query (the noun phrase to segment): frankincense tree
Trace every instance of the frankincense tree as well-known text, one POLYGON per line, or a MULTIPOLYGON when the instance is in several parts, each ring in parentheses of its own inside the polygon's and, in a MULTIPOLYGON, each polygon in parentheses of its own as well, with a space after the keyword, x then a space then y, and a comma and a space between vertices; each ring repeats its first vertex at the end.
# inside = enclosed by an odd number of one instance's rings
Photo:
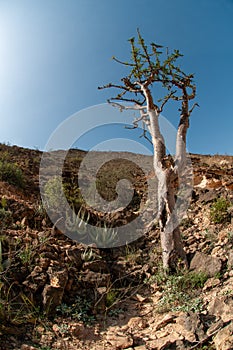
POLYGON ((185 74, 178 65, 177 60, 182 56, 178 50, 175 50, 170 53, 168 49, 154 42, 147 46, 138 29, 137 34, 138 43, 134 37, 129 40, 131 47, 131 58, 129 62, 122 61, 114 57, 115 61, 129 68, 129 74, 121 79, 121 84, 110 83, 99 88, 99 89, 112 88, 117 90, 117 94, 107 101, 121 110, 128 109, 137 110, 140 116, 133 121, 133 127, 137 128, 141 121, 145 135, 147 131, 150 133, 153 146, 153 165, 158 184, 158 209, 157 218, 159 222, 160 230, 163 264, 165 270, 170 270, 177 266, 178 260, 182 260, 187 267, 187 261, 181 238, 179 226, 177 222, 175 210, 176 199, 174 183, 177 182, 179 174, 186 163, 186 137, 189 126, 189 119, 192 112, 197 103, 193 103, 190 107, 190 101, 194 99, 196 94, 196 87, 193 81, 193 74, 185 74), (176 138, 176 151, 171 162, 167 162, 165 139, 159 123, 159 117, 163 111, 166 104, 172 100, 180 104, 178 109, 179 113, 179 119, 176 138), (158 91, 165 91, 164 95, 161 99, 155 94, 158 91), (154 88, 159 85, 159 90, 154 88))

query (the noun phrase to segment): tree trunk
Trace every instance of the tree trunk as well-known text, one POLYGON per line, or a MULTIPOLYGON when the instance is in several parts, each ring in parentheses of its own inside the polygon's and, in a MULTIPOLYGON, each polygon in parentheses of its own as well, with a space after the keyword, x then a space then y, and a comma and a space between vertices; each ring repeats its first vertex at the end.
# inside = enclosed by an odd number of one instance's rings
POLYGON ((175 198, 174 179, 174 175, 170 169, 165 170, 166 174, 165 180, 166 182, 166 189, 167 191, 164 197, 164 205, 163 210, 159 213, 159 217, 160 231, 162 252, 163 266, 165 270, 176 270, 181 261, 185 267, 188 267, 186 256, 181 238, 178 220, 175 210, 175 198))
POLYGON ((154 157, 153 161, 154 169, 158 182, 158 215, 160 230, 162 252, 163 266, 166 270, 175 270, 179 261, 182 261, 187 268, 187 262, 186 255, 184 251, 179 228, 177 220, 177 216, 175 210, 175 197, 174 180, 177 179, 178 174, 169 162, 166 163, 165 156, 166 158, 166 150, 163 138, 161 134, 158 119, 160 114, 154 109, 149 109, 148 112, 150 119, 150 130, 154 151, 154 157))

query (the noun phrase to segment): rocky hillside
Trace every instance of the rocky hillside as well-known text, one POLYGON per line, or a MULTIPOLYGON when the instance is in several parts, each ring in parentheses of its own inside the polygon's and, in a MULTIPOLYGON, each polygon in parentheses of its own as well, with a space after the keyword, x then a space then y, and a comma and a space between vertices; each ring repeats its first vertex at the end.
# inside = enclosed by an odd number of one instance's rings
MULTIPOLYGON (((233 349, 233 176, 233 156, 191 155, 194 174, 194 186, 190 205, 181 223, 182 235, 190 266, 190 271, 178 270, 175 275, 167 276, 162 271, 158 228, 154 225, 149 232, 130 244, 117 248, 100 249, 93 245, 89 246, 72 240, 63 234, 50 220, 41 202, 39 184, 40 151, 0 145, 0 346, 1 350, 68 349, 126 349, 130 350, 175 349, 208 349, 225 350, 233 349)), ((72 150, 67 157, 63 171, 64 188, 68 201, 82 217, 91 221, 92 225, 111 225, 113 218, 115 227, 125 222, 137 212, 140 202, 145 200, 144 196, 147 180, 144 173, 137 167, 128 169, 128 165, 119 159, 117 165, 107 167, 99 177, 98 191, 109 200, 114 199, 114 187, 122 174, 132 181, 135 189, 133 199, 127 209, 115 218, 99 216, 92 212, 88 217, 89 209, 82 200, 77 183, 77 171, 85 153, 77 150, 72 150)), ((150 164, 151 158, 132 154, 132 158, 144 157, 143 162, 150 164)), ((53 182, 47 190, 54 194, 53 182)))

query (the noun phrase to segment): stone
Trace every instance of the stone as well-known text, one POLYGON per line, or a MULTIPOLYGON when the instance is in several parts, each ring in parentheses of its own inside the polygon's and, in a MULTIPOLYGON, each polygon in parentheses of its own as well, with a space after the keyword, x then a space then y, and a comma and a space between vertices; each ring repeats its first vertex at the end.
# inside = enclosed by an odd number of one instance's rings
POLYGON ((209 278, 204 285, 203 290, 204 291, 206 291, 220 284, 220 280, 216 278, 212 277, 213 278, 209 278))
POLYGON ((197 272, 201 272, 206 273, 209 277, 213 277, 221 271, 222 264, 220 259, 219 258, 210 256, 200 252, 196 252, 192 260, 191 259, 190 270, 197 272))
POLYGON ((200 320, 199 315, 193 312, 188 313, 190 314, 184 313, 181 315, 176 319, 176 323, 174 329, 185 338, 185 340, 189 341, 190 342, 195 342, 197 339, 202 340, 205 336, 203 325, 200 320))
POLYGON ((110 334, 108 334, 106 338, 109 344, 115 349, 125 349, 132 346, 133 344, 133 339, 130 337, 126 335, 110 334))
POLYGON ((223 248, 220 246, 215 246, 212 251, 211 254, 212 258, 213 257, 221 258, 222 261, 225 261, 226 260, 225 256, 225 252, 223 248))
POLYGON ((36 350, 38 349, 33 346, 25 344, 22 344, 20 350, 36 350))
POLYGON ((212 190, 208 190, 210 191, 206 190, 208 191, 202 192, 199 194, 199 201, 202 202, 209 203, 207 202, 212 202, 216 197, 216 191, 212 190))
POLYGON ((127 328, 132 329, 145 328, 146 324, 146 321, 141 317, 133 317, 128 321, 127 328))
POLYGON ((82 252, 80 248, 75 246, 70 247, 72 248, 66 250, 66 254, 69 261, 73 263, 73 265, 75 265, 77 269, 80 269, 82 267, 83 263, 81 256, 82 256, 82 252))
POLYGON ((233 301, 231 297, 223 296, 219 296, 221 297, 216 297, 209 303, 208 310, 209 314, 214 315, 222 319, 224 321, 222 322, 227 322, 231 320, 233 320, 233 301))
POLYGON ((223 322, 222 319, 219 319, 219 320, 212 324, 211 325, 208 329, 207 331, 207 335, 209 336, 216 333, 216 331, 220 330, 223 326, 223 322))
POLYGON ((84 288, 89 288, 93 286, 104 287, 105 287, 109 286, 111 279, 111 278, 110 274, 100 273, 94 272, 90 270, 85 270, 80 274, 82 283, 86 287, 84 288))
POLYGON ((83 265, 83 270, 90 270, 94 272, 101 273, 109 273, 109 270, 106 262, 102 260, 93 260, 95 261, 85 262, 83 265))
POLYGON ((48 272, 50 279, 50 284, 46 284, 43 290, 42 295, 43 300, 42 300, 45 312, 49 315, 52 316, 55 312, 57 307, 61 304, 64 292, 68 279, 68 273, 66 268, 56 271, 51 266, 48 270, 48 272))
POLYGON ((222 242, 227 243, 228 239, 228 235, 226 231, 220 231, 218 234, 218 239, 219 243, 222 242))
POLYGON ((178 333, 174 331, 168 335, 155 340, 149 341, 146 343, 148 344, 150 349, 163 350, 167 349, 171 349, 176 348, 176 342, 180 340, 183 340, 183 336, 182 336, 178 333))
POLYGON ((174 319, 175 319, 175 315, 170 313, 169 313, 163 317, 159 322, 158 321, 154 330, 157 331, 164 327, 168 324, 175 322, 174 319))
POLYGON ((228 263, 227 264, 229 269, 232 269, 233 267, 233 251, 231 251, 233 250, 229 251, 228 258, 228 263))
POLYGON ((233 323, 231 322, 230 324, 220 330, 214 338, 213 338, 216 349, 217 350, 232 350, 233 348, 233 323))

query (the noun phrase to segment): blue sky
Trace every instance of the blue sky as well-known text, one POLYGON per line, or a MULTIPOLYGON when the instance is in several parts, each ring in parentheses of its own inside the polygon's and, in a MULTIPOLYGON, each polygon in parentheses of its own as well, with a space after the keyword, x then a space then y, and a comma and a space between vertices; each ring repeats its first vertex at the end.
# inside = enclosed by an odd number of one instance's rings
MULTIPOLYGON (((188 150, 193 153, 216 154, 233 154, 232 138, 233 122, 231 106, 233 94, 233 21, 233 0, 117 0, 0 0, 0 118, 1 122, 0 133, 0 142, 8 142, 26 147, 43 149, 52 132, 68 117, 84 108, 103 103, 111 96, 111 91, 98 91, 97 86, 110 82, 118 82, 125 71, 110 58, 114 55, 123 60, 129 58, 129 46, 127 39, 135 35, 138 26, 148 44, 153 40, 167 47, 179 49, 184 55, 180 63, 187 72, 194 73, 197 87, 197 101, 201 107, 193 111, 188 136, 188 150)), ((163 114, 175 127, 178 121, 176 110, 169 107, 163 114)), ((93 143, 94 134, 90 133, 90 141, 86 136, 80 144, 88 149, 93 143)), ((113 132, 107 130, 110 136, 117 132, 121 138, 120 127, 113 132)), ((104 141, 107 131, 102 130, 104 141)))

